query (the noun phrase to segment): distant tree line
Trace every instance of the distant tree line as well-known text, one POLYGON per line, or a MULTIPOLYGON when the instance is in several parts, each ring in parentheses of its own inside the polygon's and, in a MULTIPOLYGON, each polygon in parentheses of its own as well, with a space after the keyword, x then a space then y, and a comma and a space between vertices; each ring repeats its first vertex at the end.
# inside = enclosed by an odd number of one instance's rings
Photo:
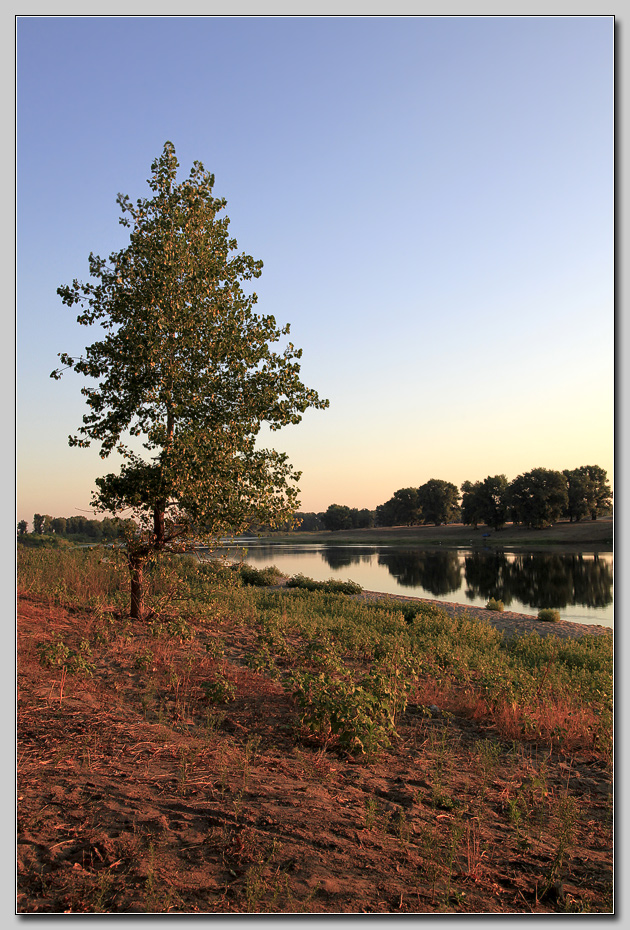
POLYGON ((459 522, 476 527, 479 523, 499 531, 509 521, 528 527, 541 528, 562 519, 577 522, 584 518, 593 519, 610 512, 612 505, 612 494, 606 471, 598 466, 583 466, 570 470, 558 471, 542 468, 536 468, 520 475, 510 482, 505 475, 489 476, 482 481, 465 481, 459 490, 453 483, 439 479, 431 479, 419 487, 400 488, 392 497, 372 511, 332 503, 324 513, 297 513, 297 531, 338 530, 380 526, 438 525, 459 522))
POLYGON ((113 518, 89 519, 83 516, 59 517, 53 517, 36 513, 33 518, 33 527, 31 533, 28 533, 28 524, 26 520, 19 521, 17 525, 17 534, 25 541, 26 536, 42 537, 49 536, 68 539, 70 541, 84 541, 98 543, 106 543, 113 542, 121 536, 124 525, 133 522, 113 518))
POLYGON ((331 504, 325 512, 299 512, 295 515, 296 519, 294 529, 298 531, 307 532, 322 530, 335 530, 365 528, 375 526, 375 512, 368 509, 359 509, 337 504, 331 504))
MULTIPOLYGON (((372 510, 353 508, 335 503, 330 505, 325 512, 296 513, 294 521, 279 529, 285 532, 292 528, 302 532, 347 530, 381 526, 439 525, 458 522, 475 527, 482 524, 499 531, 508 521, 528 527, 540 528, 562 519, 577 522, 584 518, 596 520, 598 516, 609 513, 612 506, 612 494, 606 471, 598 466, 583 466, 571 470, 557 471, 536 467, 509 482, 505 475, 489 476, 482 481, 464 481, 459 491, 456 485, 440 479, 431 479, 419 487, 408 487, 397 490, 389 500, 372 510)), ((123 524, 130 522, 107 518, 96 520, 80 516, 62 517, 34 514, 32 535, 65 538, 75 541, 112 542, 120 536, 123 524)), ((28 532, 28 523, 23 519, 17 526, 18 536, 25 537, 28 532)), ((253 531, 265 532, 268 527, 256 526, 253 531)))

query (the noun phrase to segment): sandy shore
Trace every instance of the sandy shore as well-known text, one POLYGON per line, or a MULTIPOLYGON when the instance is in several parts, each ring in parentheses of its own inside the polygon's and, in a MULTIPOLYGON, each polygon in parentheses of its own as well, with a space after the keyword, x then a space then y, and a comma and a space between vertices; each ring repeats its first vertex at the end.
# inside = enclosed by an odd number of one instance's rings
POLYGON ((612 628, 600 625, 582 624, 563 620, 553 623, 538 621, 535 616, 507 611, 499 612, 473 606, 429 599, 364 591, 358 595, 353 595, 356 599, 366 601, 386 600, 407 603, 419 602, 434 605, 444 610, 451 616, 459 616, 463 614, 486 621, 509 637, 535 632, 542 636, 554 635, 560 638, 578 638, 585 635, 613 635, 612 628))

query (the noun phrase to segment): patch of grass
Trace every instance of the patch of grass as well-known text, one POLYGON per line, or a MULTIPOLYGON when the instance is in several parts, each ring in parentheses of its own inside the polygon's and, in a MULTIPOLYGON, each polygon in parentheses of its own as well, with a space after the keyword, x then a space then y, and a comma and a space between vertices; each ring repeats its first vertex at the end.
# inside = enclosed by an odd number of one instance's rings
POLYGON ((486 609, 499 612, 504 612, 504 605, 503 601, 492 598, 485 605, 486 609))

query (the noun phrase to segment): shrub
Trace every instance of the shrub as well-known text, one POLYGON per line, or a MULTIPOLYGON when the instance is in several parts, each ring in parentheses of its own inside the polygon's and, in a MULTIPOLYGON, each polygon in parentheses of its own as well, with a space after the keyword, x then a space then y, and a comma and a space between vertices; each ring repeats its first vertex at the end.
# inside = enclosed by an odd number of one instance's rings
POLYGON ((94 665, 92 661, 92 653, 87 640, 81 640, 77 650, 70 649, 63 641, 59 635, 52 642, 39 644, 40 662, 43 666, 51 668, 56 666, 65 667, 70 674, 82 673, 90 677, 94 674, 94 665))
POLYGON ((537 620, 544 622, 559 622, 561 618, 558 610, 549 608, 539 610, 538 616, 537 620))
MULTIPOLYGON (((338 741, 340 746, 352 752, 369 755, 378 748, 389 746, 388 734, 395 732, 390 715, 384 708, 379 697, 362 684, 356 685, 351 681, 335 679, 323 672, 316 675, 306 672, 297 672, 291 676, 289 685, 300 708, 300 724, 314 734, 323 737, 326 741, 333 736, 338 741)), ((363 684, 368 684, 367 678, 363 684)))
POLYGON ((486 609, 501 612, 504 610, 504 603, 500 600, 495 599, 491 598, 486 605, 486 609))
POLYGON ((335 594, 357 594, 362 591, 362 587, 356 583, 350 580, 344 582, 339 580, 333 579, 326 581, 317 581, 301 574, 297 574, 289 579, 287 583, 287 587, 292 588, 299 588, 311 591, 322 591, 335 594))
POLYGON ((216 704, 228 703, 234 701, 236 696, 236 688, 234 684, 222 675, 220 675, 213 681, 205 682, 202 686, 206 698, 209 703, 216 704))
POLYGON ((240 576, 245 584, 249 585, 266 587, 276 585, 284 577, 281 571, 275 566, 269 566, 263 569, 259 569, 244 563, 239 569, 240 576))
POLYGON ((211 582, 225 586, 236 586, 241 584, 242 580, 240 574, 233 568, 237 568, 220 559, 207 559, 203 558, 198 565, 198 572, 200 576, 211 582))

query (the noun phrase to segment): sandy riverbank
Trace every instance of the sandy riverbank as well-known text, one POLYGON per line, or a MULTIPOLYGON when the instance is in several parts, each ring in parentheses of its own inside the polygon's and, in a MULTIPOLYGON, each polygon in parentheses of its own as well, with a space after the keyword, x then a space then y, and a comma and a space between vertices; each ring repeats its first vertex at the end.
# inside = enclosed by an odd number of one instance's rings
POLYGON ((386 600, 407 603, 419 602, 434 605, 442 609, 451 616, 467 615, 487 622, 504 633, 508 637, 535 632, 542 636, 554 635, 560 638, 578 638, 585 635, 613 635, 611 628, 600 625, 577 623, 563 620, 553 623, 538 621, 536 617, 531 615, 507 611, 498 612, 468 605, 436 600, 397 595, 384 594, 379 592, 364 591, 354 597, 359 600, 368 601, 386 600))

